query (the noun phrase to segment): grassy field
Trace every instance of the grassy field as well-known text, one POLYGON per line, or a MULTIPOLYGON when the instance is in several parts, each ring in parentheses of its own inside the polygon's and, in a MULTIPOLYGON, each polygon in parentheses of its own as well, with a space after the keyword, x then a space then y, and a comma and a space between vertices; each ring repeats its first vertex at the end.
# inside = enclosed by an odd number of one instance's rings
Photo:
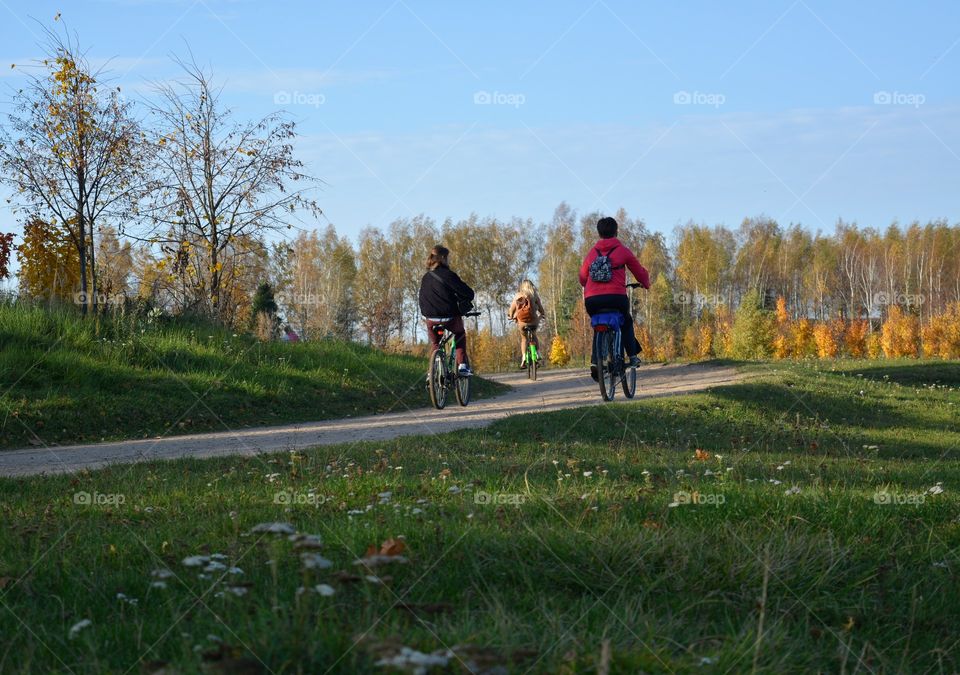
MULTIPOLYGON (((198 322, 175 320, 152 322, 132 317, 82 321, 75 312, 32 309, 0 303, 0 448, 116 440, 325 419, 425 406, 429 403, 423 384, 426 360, 390 355, 347 342, 261 343, 249 336, 198 322)), ((473 392, 480 398, 503 388, 478 378, 473 392)))
POLYGON ((0 481, 0 672, 227 672, 324 673, 389 672, 388 663, 437 663, 436 672, 541 673, 729 672, 944 673, 960 670, 960 556, 960 447, 960 365, 922 362, 749 365, 747 382, 708 393, 504 420, 484 431, 324 448, 295 455, 124 466, 83 475, 0 481), (274 522, 323 541, 261 531, 274 522), (371 546, 388 557, 355 564, 371 546))

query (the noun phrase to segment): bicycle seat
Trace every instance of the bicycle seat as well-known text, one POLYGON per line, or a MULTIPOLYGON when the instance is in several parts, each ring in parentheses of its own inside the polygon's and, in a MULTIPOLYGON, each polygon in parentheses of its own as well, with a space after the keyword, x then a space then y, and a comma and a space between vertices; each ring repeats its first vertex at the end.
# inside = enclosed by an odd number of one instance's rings
POLYGON ((619 310, 611 309, 604 309, 591 316, 591 325, 595 327, 601 325, 615 327, 619 328, 623 322, 623 316, 619 310))

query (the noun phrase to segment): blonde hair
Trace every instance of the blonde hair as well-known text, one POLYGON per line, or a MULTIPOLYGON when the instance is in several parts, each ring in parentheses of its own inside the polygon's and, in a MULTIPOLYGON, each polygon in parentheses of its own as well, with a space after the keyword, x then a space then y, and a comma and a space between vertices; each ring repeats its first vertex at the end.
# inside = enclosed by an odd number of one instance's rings
POLYGON ((538 298, 538 292, 533 282, 528 279, 525 279, 521 281, 518 292, 531 300, 531 302, 538 298))

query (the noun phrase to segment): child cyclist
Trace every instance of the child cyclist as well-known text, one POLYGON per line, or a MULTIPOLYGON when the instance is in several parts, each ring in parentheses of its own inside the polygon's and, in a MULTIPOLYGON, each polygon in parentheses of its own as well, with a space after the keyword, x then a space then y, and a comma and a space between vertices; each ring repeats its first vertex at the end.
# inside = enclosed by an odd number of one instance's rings
MULTIPOLYGON (((625 319, 621 328, 624 346, 632 366, 640 365, 638 355, 640 347, 636 337, 626 289, 626 269, 630 270, 638 282, 646 289, 650 288, 649 273, 639 262, 633 252, 617 238, 618 224, 614 218, 605 217, 598 220, 597 229, 600 239, 586 255, 579 272, 579 282, 584 288, 585 309, 590 316, 605 310, 618 309, 625 319)), ((594 355, 591 359, 591 376, 596 380, 597 374, 594 355)))
POLYGON ((525 328, 532 328, 531 339, 537 350, 537 360, 538 364, 542 361, 539 343, 536 335, 536 331, 542 318, 545 317, 545 312, 536 288, 530 280, 524 279, 521 283, 517 292, 508 310, 508 318, 517 323, 520 335, 521 352, 522 356, 520 365, 521 369, 525 368, 528 349, 528 343, 525 328))

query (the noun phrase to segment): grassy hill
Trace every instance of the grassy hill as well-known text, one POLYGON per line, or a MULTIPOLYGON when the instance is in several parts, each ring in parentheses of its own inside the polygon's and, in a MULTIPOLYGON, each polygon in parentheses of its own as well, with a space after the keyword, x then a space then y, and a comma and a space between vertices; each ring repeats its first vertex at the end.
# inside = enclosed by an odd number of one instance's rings
MULTIPOLYGON (((154 321, 125 317, 84 320, 74 313, 0 304, 0 448, 113 440, 343 417, 428 405, 423 381, 426 365, 421 359, 386 354, 355 344, 342 342, 262 343, 250 337, 204 323, 170 319, 154 321)), ((479 398, 500 390, 500 386, 477 379, 474 391, 479 398)))
POLYGON ((956 672, 960 667, 960 519, 960 364, 905 362, 749 365, 747 382, 701 394, 510 418, 484 430, 371 444, 331 446, 294 454, 122 466, 80 475, 0 481, 0 604, 0 632, 9 648, 0 652, 1 671, 144 672, 388 672, 377 662, 397 657, 402 646, 449 660, 450 671, 541 673, 956 672), (354 564, 373 545, 395 550, 403 536, 405 562, 354 564), (278 522, 323 540, 296 541, 256 526, 278 522))

